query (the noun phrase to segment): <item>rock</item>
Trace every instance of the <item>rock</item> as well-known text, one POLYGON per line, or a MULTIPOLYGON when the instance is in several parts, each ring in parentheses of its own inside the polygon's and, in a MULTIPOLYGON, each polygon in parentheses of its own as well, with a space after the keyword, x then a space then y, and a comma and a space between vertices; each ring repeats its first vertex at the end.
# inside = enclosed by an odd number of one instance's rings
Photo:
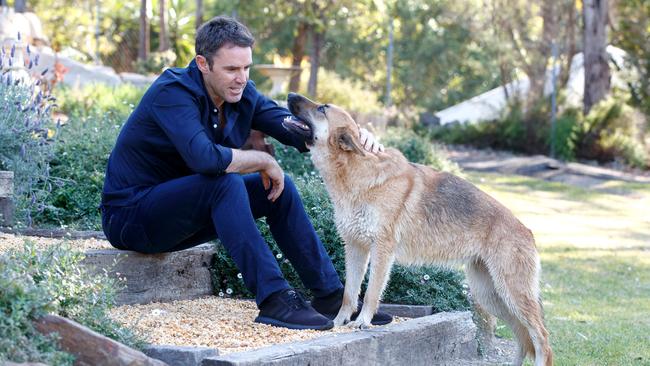
POLYGON ((143 350, 146 355, 163 361, 172 366, 200 366, 203 359, 209 357, 217 356, 220 353, 216 349, 204 347, 181 346, 165 345, 150 345, 143 350))
POLYGON ((142 304, 152 302, 161 302, 177 300, 191 299, 213 294, 210 266, 214 252, 213 244, 204 244, 192 248, 176 252, 156 254, 143 254, 131 251, 113 249, 86 251, 83 264, 98 273, 108 272, 111 277, 125 278, 126 288, 117 294, 116 303, 121 304, 142 304))
POLYGON ((14 178, 14 173, 11 171, 0 171, 0 226, 9 226, 13 225, 14 213, 13 192, 14 188, 13 182, 14 178))
POLYGON ((66 71, 63 74, 62 83, 69 86, 76 87, 82 86, 87 84, 102 83, 113 86, 121 84, 122 80, 120 78, 112 68, 106 66, 85 64, 63 56, 57 56, 51 48, 47 47, 42 47, 38 49, 39 59, 39 63, 33 68, 32 73, 39 74, 47 69, 50 76, 55 68, 57 63, 64 67, 66 71))
POLYGON ((167 364, 159 360, 148 357, 143 353, 113 340, 91 330, 86 327, 66 318, 54 315, 47 315, 40 318, 34 322, 35 328, 43 334, 59 333, 59 344, 63 350, 72 354, 76 357, 75 365, 80 366, 113 366, 132 365, 155 366, 162 366, 167 364))

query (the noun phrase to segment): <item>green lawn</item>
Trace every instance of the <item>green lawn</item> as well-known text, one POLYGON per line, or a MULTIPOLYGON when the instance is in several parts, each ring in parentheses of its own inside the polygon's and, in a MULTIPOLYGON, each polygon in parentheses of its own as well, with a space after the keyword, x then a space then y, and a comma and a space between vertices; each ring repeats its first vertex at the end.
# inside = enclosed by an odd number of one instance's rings
MULTIPOLYGON (((510 208, 521 221, 534 232, 541 256, 543 272, 541 285, 546 317, 557 365, 650 365, 650 185, 613 182, 606 185, 607 192, 582 189, 525 177, 469 173, 468 179, 510 208)), ((500 323, 497 333, 510 338, 509 330, 500 323)))

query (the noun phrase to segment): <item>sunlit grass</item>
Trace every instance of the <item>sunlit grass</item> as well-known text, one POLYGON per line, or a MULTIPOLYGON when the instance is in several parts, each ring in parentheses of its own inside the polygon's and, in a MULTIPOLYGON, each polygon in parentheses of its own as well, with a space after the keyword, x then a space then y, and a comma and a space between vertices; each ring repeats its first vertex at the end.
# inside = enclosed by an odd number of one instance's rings
MULTIPOLYGON (((588 190, 524 177, 469 173, 468 179, 510 208, 521 221, 534 232, 541 256, 543 269, 541 286, 546 314, 546 322, 550 332, 557 365, 650 365, 650 184, 612 182, 598 188, 606 190, 588 190)), ((500 323, 498 335, 511 337, 510 331, 500 323)))

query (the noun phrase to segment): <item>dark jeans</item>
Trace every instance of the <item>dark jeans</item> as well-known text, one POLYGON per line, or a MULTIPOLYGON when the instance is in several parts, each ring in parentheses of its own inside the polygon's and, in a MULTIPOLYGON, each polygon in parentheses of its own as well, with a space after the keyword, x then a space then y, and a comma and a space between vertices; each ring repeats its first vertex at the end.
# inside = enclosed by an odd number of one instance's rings
POLYGON ((114 247, 145 253, 161 253, 186 249, 218 237, 242 273, 245 285, 255 295, 258 306, 269 294, 290 287, 284 278, 273 254, 255 225, 255 218, 265 217, 274 238, 286 257, 293 265, 305 286, 317 296, 324 296, 343 286, 323 246, 306 214, 297 190, 290 178, 286 177, 284 191, 275 202, 269 201, 259 174, 227 174, 215 177, 196 174, 172 180, 156 186, 133 206, 123 207, 105 206, 103 212, 103 229, 108 239, 114 247))

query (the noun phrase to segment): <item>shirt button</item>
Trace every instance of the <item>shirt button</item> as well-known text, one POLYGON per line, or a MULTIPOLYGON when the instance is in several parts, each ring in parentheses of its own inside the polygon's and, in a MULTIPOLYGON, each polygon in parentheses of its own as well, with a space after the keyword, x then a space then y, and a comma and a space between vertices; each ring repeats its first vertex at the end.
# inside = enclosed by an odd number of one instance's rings
POLYGON ((218 109, 216 108, 214 108, 213 111, 214 113, 218 113, 218 109))
POLYGON ((213 128, 215 128, 215 129, 219 126, 216 124, 217 123, 213 124, 213 128))

